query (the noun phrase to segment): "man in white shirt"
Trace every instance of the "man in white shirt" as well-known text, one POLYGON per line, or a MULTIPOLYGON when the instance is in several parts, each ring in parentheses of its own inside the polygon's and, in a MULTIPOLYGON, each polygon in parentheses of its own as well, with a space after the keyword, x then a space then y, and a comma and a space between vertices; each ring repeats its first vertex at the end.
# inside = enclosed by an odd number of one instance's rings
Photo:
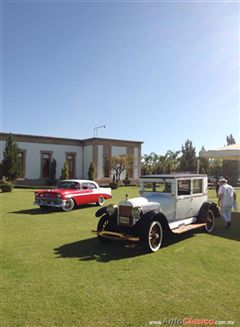
POLYGON ((225 223, 226 228, 228 228, 231 224, 231 213, 232 207, 234 203, 236 200, 236 194, 233 187, 226 182, 228 181, 224 178, 220 178, 219 181, 218 198, 218 203, 220 207, 220 213, 225 223))

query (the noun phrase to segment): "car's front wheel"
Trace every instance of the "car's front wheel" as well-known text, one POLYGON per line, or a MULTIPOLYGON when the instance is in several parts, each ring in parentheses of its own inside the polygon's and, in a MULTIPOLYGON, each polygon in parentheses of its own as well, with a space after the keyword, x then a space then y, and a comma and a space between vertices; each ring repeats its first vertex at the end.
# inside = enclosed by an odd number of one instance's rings
POLYGON ((152 220, 148 225, 143 234, 142 241, 145 248, 148 252, 155 252, 159 250, 162 244, 163 238, 163 231, 161 223, 157 220, 152 220))
POLYGON ((215 224, 215 217, 213 211, 209 209, 207 212, 206 219, 205 231, 209 232, 208 233, 212 232, 215 224))
MULTIPOLYGON (((105 231, 109 231, 110 229, 109 225, 110 225, 109 221, 109 217, 106 215, 105 215, 101 217, 98 223, 97 227, 97 231, 100 232, 105 231)), ((112 241, 110 240, 105 238, 100 235, 98 235, 98 239, 103 243, 108 243, 112 241)))
POLYGON ((66 200, 66 201, 63 207, 62 206, 62 210, 66 212, 70 211, 74 208, 75 204, 73 199, 70 199, 66 200))

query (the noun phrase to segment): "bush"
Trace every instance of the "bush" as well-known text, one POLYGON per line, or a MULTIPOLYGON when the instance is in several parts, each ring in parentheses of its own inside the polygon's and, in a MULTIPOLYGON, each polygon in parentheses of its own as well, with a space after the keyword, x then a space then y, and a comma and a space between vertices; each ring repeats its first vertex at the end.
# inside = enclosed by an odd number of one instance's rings
POLYGON ((0 188, 2 192, 12 192, 13 186, 11 183, 2 183, 4 184, 0 184, 0 188))
POLYGON ((17 189, 37 189, 35 190, 44 189, 53 189, 56 187, 52 185, 14 185, 14 188, 17 189))
POLYGON ((88 176, 89 180, 95 180, 96 174, 96 168, 94 163, 92 162, 91 161, 88 172, 88 176))
POLYGON ((118 188, 118 184, 114 183, 110 183, 109 185, 112 190, 117 189, 118 188))

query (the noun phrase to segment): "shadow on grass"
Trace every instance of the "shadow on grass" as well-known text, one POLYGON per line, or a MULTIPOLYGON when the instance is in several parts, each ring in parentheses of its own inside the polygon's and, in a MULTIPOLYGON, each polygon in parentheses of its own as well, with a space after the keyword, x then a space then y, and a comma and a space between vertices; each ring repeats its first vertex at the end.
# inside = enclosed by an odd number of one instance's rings
MULTIPOLYGON (((54 252, 57 258, 77 258, 82 261, 88 261, 93 260, 105 263, 110 261, 136 257, 147 253, 141 245, 140 243, 129 243, 118 241, 105 244, 100 243, 97 237, 66 244, 54 249, 54 252)), ((240 213, 232 213, 232 224, 230 228, 225 228, 223 222, 220 217, 216 219, 216 224, 212 235, 238 241, 240 241, 240 213)), ((167 233, 163 246, 165 248, 167 247, 195 236, 199 233, 201 233, 200 229, 196 230, 192 230, 182 234, 167 233)))
POLYGON ((216 221, 215 227, 212 233, 215 236, 221 237, 233 240, 240 241, 240 212, 232 212, 231 218, 232 222, 232 225, 228 228, 225 227, 221 217, 217 218, 216 221))
MULTIPOLYGON (((54 252, 57 258, 77 258, 82 261, 88 261, 93 260, 104 263, 115 260, 120 260, 128 258, 132 258, 138 256, 147 254, 147 253, 140 243, 132 243, 117 241, 110 242, 106 244, 101 244, 97 237, 66 244, 54 249, 54 252)), ((178 235, 172 234, 168 235, 165 242, 163 246, 164 248, 171 245, 189 238, 195 236, 191 231, 184 234, 178 235)))
MULTIPOLYGON (((41 207, 37 207, 35 208, 22 210, 10 212, 8 213, 21 214, 35 215, 44 214, 49 214, 55 212, 59 212, 63 213, 64 212, 60 209, 62 208, 50 207, 43 209, 39 208, 41 207)), ((77 206, 77 207, 72 210, 74 210, 85 209, 93 207, 100 208, 94 204, 87 204, 85 205, 77 206)))
POLYGON ((35 215, 46 214, 50 214, 59 210, 50 209, 48 210, 44 210, 40 208, 31 208, 33 209, 28 209, 16 211, 11 212, 9 213, 20 214, 35 215))

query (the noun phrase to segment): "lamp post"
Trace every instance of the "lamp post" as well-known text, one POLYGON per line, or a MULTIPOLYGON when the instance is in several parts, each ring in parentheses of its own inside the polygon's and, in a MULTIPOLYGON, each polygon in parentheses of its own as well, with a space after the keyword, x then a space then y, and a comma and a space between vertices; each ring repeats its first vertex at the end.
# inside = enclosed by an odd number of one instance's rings
POLYGON ((102 126, 95 127, 93 130, 94 137, 97 137, 97 133, 98 129, 102 128, 106 128, 106 125, 100 125, 102 126))

